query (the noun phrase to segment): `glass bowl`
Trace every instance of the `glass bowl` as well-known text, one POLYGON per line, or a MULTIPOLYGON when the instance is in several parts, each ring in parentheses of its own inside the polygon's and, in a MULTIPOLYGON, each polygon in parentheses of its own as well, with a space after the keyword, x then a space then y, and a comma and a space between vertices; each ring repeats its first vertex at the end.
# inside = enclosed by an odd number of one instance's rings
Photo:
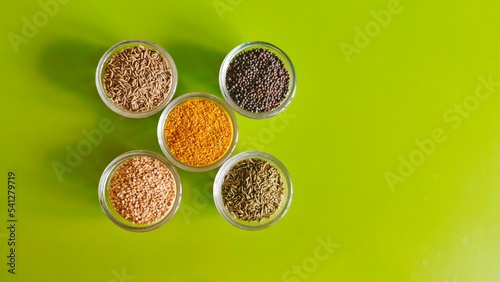
POLYGON ((162 156, 154 152, 142 150, 133 150, 125 153, 117 157, 106 167, 101 176, 98 189, 98 196, 101 207, 109 219, 117 225, 122 228, 129 231, 142 232, 150 231, 158 228, 170 220, 175 214, 179 207, 182 196, 182 186, 180 177, 175 167, 162 156), (171 207, 165 215, 159 220, 150 224, 140 224, 134 223, 126 219, 117 212, 113 206, 110 195, 110 185, 111 179, 117 168, 127 160, 138 156, 147 156, 158 160, 164 164, 171 172, 175 181, 175 188, 176 194, 171 207))
POLYGON ((258 151, 246 151, 233 156, 224 163, 219 170, 216 176, 213 187, 213 194, 216 207, 218 211, 225 220, 234 226, 242 229, 251 231, 264 229, 270 227, 284 217, 290 206, 293 194, 293 190, 291 178, 285 166, 275 157, 266 153, 258 151), (268 218, 261 221, 247 221, 239 219, 234 215, 225 207, 222 196, 222 186, 225 176, 234 165, 243 160, 254 158, 267 161, 277 169, 283 181, 284 191, 284 197, 278 209, 268 218))
POLYGON ((178 76, 176 66, 170 54, 162 47, 150 41, 140 39, 124 40, 116 44, 106 51, 100 60, 97 67, 95 79, 96 81, 96 86, 99 94, 104 103, 113 111, 125 117, 132 118, 142 118, 150 116, 162 110, 172 98, 176 90, 178 80, 178 76), (167 64, 170 68, 171 76, 170 88, 163 101, 153 108, 149 110, 141 112, 136 112, 127 110, 119 106, 109 99, 106 93, 106 90, 103 82, 104 76, 104 71, 107 61, 115 54, 127 48, 135 47, 137 46, 143 46, 149 49, 157 52, 166 60, 167 64))
POLYGON ((263 119, 272 117, 282 112, 288 107, 295 95, 297 82, 296 79, 296 75, 294 67, 288 56, 279 48, 269 43, 260 41, 253 41, 240 44, 228 53, 222 63, 219 74, 219 86, 224 98, 235 111, 244 116, 255 119, 263 119), (289 75, 290 79, 288 91, 285 98, 281 102, 278 107, 265 112, 256 113, 245 109, 239 106, 232 98, 227 87, 226 78, 228 69, 234 58, 243 52, 252 50, 258 48, 262 48, 276 55, 283 63, 289 75))
POLYGON ((160 117, 157 129, 157 135, 159 144, 163 152, 168 160, 178 167, 184 170, 196 172, 201 172, 211 170, 220 166, 223 162, 229 158, 237 144, 238 136, 238 126, 236 117, 226 102, 211 94, 196 92, 191 92, 193 93, 183 94, 175 99, 167 105, 160 117), (191 100, 195 100, 197 99, 206 100, 214 103, 222 108, 228 116, 232 127, 232 135, 230 143, 224 154, 218 159, 213 162, 203 166, 198 166, 183 162, 176 157, 171 151, 167 143, 165 135, 165 124, 169 115, 173 109, 184 102, 191 100))

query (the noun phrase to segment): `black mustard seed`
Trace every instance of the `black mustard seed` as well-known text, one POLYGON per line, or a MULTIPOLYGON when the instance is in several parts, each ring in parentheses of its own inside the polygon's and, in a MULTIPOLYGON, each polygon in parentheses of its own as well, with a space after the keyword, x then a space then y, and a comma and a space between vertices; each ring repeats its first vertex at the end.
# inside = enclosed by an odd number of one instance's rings
POLYGON ((239 107, 250 112, 257 113, 264 113, 275 109, 280 106, 287 96, 289 89, 290 79, 290 75, 283 62, 277 55, 266 49, 262 48, 257 48, 245 51, 237 55, 230 63, 226 73, 226 83, 229 94, 232 99, 239 107))

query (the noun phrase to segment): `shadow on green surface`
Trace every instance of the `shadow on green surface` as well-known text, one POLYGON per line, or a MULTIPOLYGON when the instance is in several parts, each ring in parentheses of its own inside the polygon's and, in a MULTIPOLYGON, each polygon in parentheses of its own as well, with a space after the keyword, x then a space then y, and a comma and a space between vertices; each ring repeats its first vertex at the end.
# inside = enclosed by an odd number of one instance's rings
MULTIPOLYGON (((42 50, 38 67, 42 75, 48 80, 64 89, 66 95, 71 96, 84 102, 83 104, 95 111, 97 123, 108 117, 115 128, 112 132, 103 135, 102 142, 92 145, 91 152, 87 155, 79 154, 80 161, 68 162, 71 149, 77 151, 79 145, 89 140, 82 132, 98 128, 98 123, 92 128, 74 128, 79 137, 68 144, 61 144, 48 154, 48 161, 51 165, 55 182, 60 184, 71 196, 94 206, 98 206, 97 195, 98 183, 103 170, 113 158, 127 151, 142 149, 160 152, 156 134, 156 128, 160 113, 144 119, 129 119, 120 117, 107 108, 100 98, 95 87, 95 70, 100 58, 109 46, 99 46, 80 41, 62 38, 48 45, 42 50)), ((178 70, 179 80, 176 96, 190 92, 206 92, 221 96, 218 84, 218 77, 219 69, 225 54, 215 49, 184 41, 182 42, 171 42, 164 46, 174 59, 178 70)), ((183 206, 197 210, 192 215, 201 215, 206 213, 200 211, 214 205, 211 193, 215 172, 195 173, 179 170, 182 178, 184 193, 180 213, 183 206)), ((61 107, 67 107, 67 103, 60 102, 65 97, 56 97, 54 103, 61 103, 61 107)))
POLYGON ((207 92, 222 97, 219 86, 219 70, 223 60, 227 53, 240 42, 235 43, 233 34, 237 33, 228 26, 224 28, 224 32, 218 31, 215 28, 195 26, 191 21, 177 24, 175 28, 179 31, 178 39, 166 38, 159 42, 172 56, 177 66, 179 77, 179 83, 177 91, 177 96, 189 92, 207 92))
MULTIPOLYGON (((99 111, 105 111, 105 106, 98 96, 95 84, 95 73, 98 62, 100 58, 107 48, 106 46, 97 46, 84 41, 79 41, 62 38, 49 44, 42 50, 38 66, 41 73, 50 81, 63 88, 68 95, 76 95, 89 104, 94 109, 97 105, 99 111)), ((62 99, 64 102, 64 97, 56 97, 62 99)))
POLYGON ((216 95, 222 98, 219 86, 219 68, 226 54, 216 50, 206 47, 198 46, 185 42, 166 45, 165 47, 174 59, 178 70, 179 78, 178 82, 177 95, 181 95, 190 92, 204 92, 216 95))
POLYGON ((210 171, 201 173, 179 170, 179 173, 183 182, 183 204, 180 209, 179 212, 186 223, 188 223, 196 216, 208 213, 202 211, 206 209, 215 211, 215 204, 213 198, 213 192, 212 194, 214 180, 218 169, 215 169, 210 171))

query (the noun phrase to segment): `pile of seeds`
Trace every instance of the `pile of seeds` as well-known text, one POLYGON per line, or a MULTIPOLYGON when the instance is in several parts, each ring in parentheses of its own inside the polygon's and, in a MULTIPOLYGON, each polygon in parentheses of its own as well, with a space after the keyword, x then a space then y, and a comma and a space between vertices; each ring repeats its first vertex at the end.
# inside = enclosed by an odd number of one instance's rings
POLYGON ((119 107, 130 112, 145 112, 153 109, 162 103, 168 95, 171 85, 171 70, 165 58, 158 52, 143 46, 137 46, 126 48, 113 55, 105 64, 103 78, 103 82, 106 94, 110 101, 111 101, 119 107))
POLYGON ((290 75, 282 60, 277 55, 266 49, 260 47, 239 53, 230 63, 226 73, 226 86, 231 98, 238 106, 247 111, 255 113, 259 113, 268 112, 280 106, 286 97, 289 90, 290 79, 290 75))
POLYGON ((147 156, 139 156, 125 160, 115 171, 110 181, 109 191, 111 202, 114 208, 123 218, 136 224, 151 224, 160 220, 169 212, 173 205, 176 194, 176 183, 173 175, 169 168, 159 160, 155 158, 147 156))
POLYGON ((278 211, 284 199, 284 195, 285 191, 282 177, 277 168, 267 161, 255 158, 251 158, 240 161, 230 168, 224 178, 221 188, 223 203, 229 212, 239 219, 250 222, 260 222, 269 218, 278 211))
POLYGON ((195 166, 206 166, 215 163, 225 155, 231 144, 233 136, 233 130, 232 123, 228 114, 223 108, 214 102, 203 99, 195 98, 183 102, 173 108, 167 117, 164 128, 164 136, 169 150, 175 158, 186 165, 195 166))

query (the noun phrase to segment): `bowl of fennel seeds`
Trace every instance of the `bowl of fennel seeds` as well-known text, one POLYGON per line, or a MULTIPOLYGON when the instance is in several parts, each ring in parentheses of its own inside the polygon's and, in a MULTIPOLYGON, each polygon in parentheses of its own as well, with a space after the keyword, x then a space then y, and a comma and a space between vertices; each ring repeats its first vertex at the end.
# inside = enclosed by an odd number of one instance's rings
POLYGON ((291 178, 285 166, 275 157, 266 153, 258 151, 248 151, 237 154, 226 161, 219 170, 216 176, 213 189, 214 200, 218 211, 224 219, 234 226, 246 230, 259 230, 267 228, 279 221, 286 213, 290 206, 293 192, 292 183, 291 178))
POLYGON ((96 86, 99 94, 104 103, 113 111, 123 116, 131 118, 142 118, 150 116, 162 110, 173 97, 177 86, 178 76, 176 66, 172 58, 164 48, 152 42, 138 39, 119 42, 106 51, 99 61, 96 72, 96 86))

